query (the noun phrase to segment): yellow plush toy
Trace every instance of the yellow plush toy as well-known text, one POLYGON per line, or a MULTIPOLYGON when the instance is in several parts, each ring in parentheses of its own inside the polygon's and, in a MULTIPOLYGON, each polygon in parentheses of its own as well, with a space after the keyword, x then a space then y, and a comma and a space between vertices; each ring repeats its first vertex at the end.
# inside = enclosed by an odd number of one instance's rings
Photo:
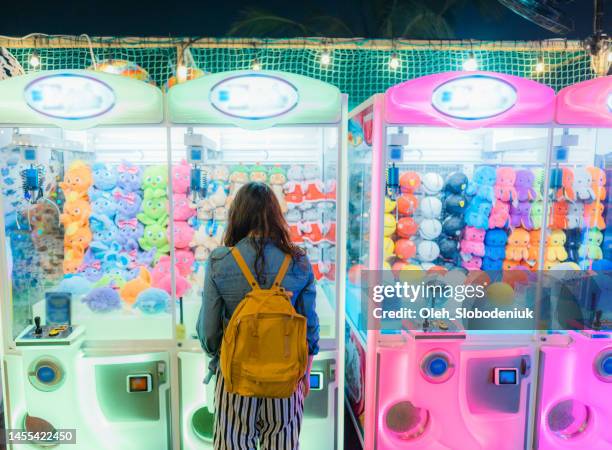
POLYGON ((88 189, 92 186, 93 180, 92 171, 89 165, 82 161, 73 162, 64 176, 64 181, 59 184, 65 195, 67 200, 75 200, 78 198, 88 200, 88 189))
POLYGON ((122 299, 127 303, 131 305, 134 304, 139 294, 143 291, 151 286, 151 280, 152 280, 150 272, 145 268, 141 266, 139 276, 132 280, 127 282, 121 289, 119 293, 122 299))
POLYGON ((508 239, 506 250, 506 258, 512 261, 528 260, 528 249, 530 238, 529 234, 524 228, 517 228, 513 230, 508 239))
POLYGON ((546 260, 550 262, 558 261, 565 261, 568 256, 567 252, 564 247, 566 241, 566 237, 565 233, 561 230, 556 229, 552 231, 547 238, 546 247, 546 260))

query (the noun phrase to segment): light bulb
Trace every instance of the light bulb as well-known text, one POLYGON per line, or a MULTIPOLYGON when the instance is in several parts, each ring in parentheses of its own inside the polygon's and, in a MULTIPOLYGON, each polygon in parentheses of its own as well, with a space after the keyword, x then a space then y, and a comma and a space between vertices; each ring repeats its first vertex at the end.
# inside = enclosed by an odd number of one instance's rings
POLYGON ((259 71, 257 70, 261 70, 262 67, 260 61, 259 63, 258 59, 254 59, 252 63, 252 70, 259 71))
POLYGON ((320 58, 320 64, 323 66, 328 66, 331 62, 331 55, 329 51, 326 50, 322 52, 320 58))
POLYGON ((539 60, 535 66, 535 70, 537 73, 541 73, 545 71, 545 66, 544 62, 540 60, 540 62, 539 60))
POLYGON ((188 72, 188 68, 184 65, 179 65, 177 69, 177 77, 180 81, 184 81, 187 77, 188 72))
POLYGON ((30 57, 29 60, 29 65, 34 68, 40 66, 40 58, 37 52, 33 52, 30 57))
POLYGON ((389 68, 393 70, 395 70, 399 68, 401 64, 401 62, 397 54, 395 53, 393 53, 389 61, 389 68))
POLYGON ((478 68, 478 62, 476 58, 472 55, 470 57, 463 62, 463 70, 468 71, 476 71, 478 68))

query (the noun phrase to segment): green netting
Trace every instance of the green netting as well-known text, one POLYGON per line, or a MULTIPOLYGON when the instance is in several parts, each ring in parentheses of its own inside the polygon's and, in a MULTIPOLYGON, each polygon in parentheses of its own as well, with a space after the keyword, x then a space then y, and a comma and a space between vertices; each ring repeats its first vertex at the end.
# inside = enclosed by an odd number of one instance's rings
MULTIPOLYGON (((205 44, 184 40, 148 40, 141 48, 131 39, 128 44, 122 44, 119 38, 104 44, 101 39, 94 42, 92 49, 81 43, 72 47, 55 47, 52 40, 43 46, 37 44, 35 49, 41 60, 40 70, 90 67, 92 50, 98 62, 108 58, 129 60, 145 68, 158 85, 162 86, 175 71, 178 55, 186 55, 198 68, 211 72, 251 68, 255 59, 266 69, 286 71, 310 76, 333 84, 349 95, 351 107, 358 104, 372 95, 402 81, 433 73, 461 69, 464 61, 473 55, 477 60, 480 69, 506 73, 534 79, 549 85, 556 90, 594 77, 590 54, 578 43, 513 43, 433 42, 409 43, 376 41, 377 45, 371 45, 370 41, 284 40, 282 47, 275 41, 259 41, 253 44, 243 40, 219 40, 205 44), (331 63, 326 66, 321 64, 321 51, 330 51, 331 63), (401 62, 397 69, 390 68, 389 61, 395 53, 401 62), (543 71, 535 71, 539 62, 543 64, 543 71)), ((35 48, 6 45, 27 71, 31 70, 27 60, 35 48)))

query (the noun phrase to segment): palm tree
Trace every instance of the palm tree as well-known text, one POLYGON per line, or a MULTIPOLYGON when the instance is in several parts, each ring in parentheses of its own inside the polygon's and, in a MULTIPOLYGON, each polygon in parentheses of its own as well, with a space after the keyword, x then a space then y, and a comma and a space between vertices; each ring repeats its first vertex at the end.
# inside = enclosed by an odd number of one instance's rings
POLYGON ((256 7, 248 7, 242 11, 240 19, 234 22, 228 34, 257 37, 286 37, 309 36, 385 38, 412 38, 431 39, 450 38, 454 37, 453 26, 460 11, 467 7, 476 8, 483 18, 498 18, 501 9, 498 3, 490 0, 348 0, 349 4, 337 17, 324 12, 318 7, 307 2, 298 9, 297 5, 292 5, 295 14, 288 16, 256 7))

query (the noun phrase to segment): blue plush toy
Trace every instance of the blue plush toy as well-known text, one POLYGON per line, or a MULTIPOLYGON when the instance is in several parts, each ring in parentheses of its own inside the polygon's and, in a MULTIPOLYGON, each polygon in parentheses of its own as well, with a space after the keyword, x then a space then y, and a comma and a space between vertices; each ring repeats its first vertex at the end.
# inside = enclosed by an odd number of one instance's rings
POLYGON ((488 166, 480 166, 475 170, 473 180, 467 185, 466 194, 488 201, 490 203, 494 202, 495 198, 494 186, 496 182, 496 171, 494 167, 488 166))
POLYGON ((92 214, 98 214, 96 215, 106 216, 112 219, 114 218, 117 211, 117 204, 111 193, 106 191, 98 191, 97 197, 93 200, 91 204, 92 210, 92 214))
POLYGON ((118 179, 118 175, 115 168, 109 168, 103 163, 97 162, 92 165, 93 186, 89 190, 89 197, 91 201, 94 201, 102 195, 107 195, 116 187, 118 179))
POLYGON ((140 309, 145 314, 156 314, 168 311, 170 302, 170 296, 165 290, 156 288, 148 288, 141 292, 138 296, 134 305, 134 308, 140 309))
POLYGON ((497 259, 492 259, 486 256, 483 259, 481 269, 487 271, 499 271, 503 269, 503 260, 497 259))
POLYGON ((90 291, 92 287, 92 283, 84 276, 76 275, 65 276, 58 286, 58 291, 63 292, 67 292, 71 293, 73 298, 76 298, 86 294, 90 291))
POLYGON ((465 214, 465 221, 468 226, 484 229, 488 229, 489 223, 489 216, 493 205, 487 200, 482 199, 481 197, 474 197, 467 207, 465 214))
POLYGON ((444 209, 446 214, 455 215, 463 215, 468 203, 466 199, 463 195, 451 194, 446 196, 444 200, 444 209))
MULTIPOLYGON (((498 261, 503 261, 505 258, 505 250, 508 236, 505 230, 501 229, 494 229, 487 231, 485 237, 485 258, 483 261, 483 266, 486 260, 486 259, 498 261)), ((499 269, 491 269, 495 271, 499 269)))
POLYGON ((442 225, 442 231, 446 236, 457 239, 461 236, 462 231, 465 226, 464 218, 460 216, 448 216, 444 221, 442 225))
POLYGON ((108 287, 93 288, 86 297, 84 297, 82 301, 93 311, 99 313, 112 312, 110 311, 121 309, 121 300, 119 294, 115 289, 108 287))

